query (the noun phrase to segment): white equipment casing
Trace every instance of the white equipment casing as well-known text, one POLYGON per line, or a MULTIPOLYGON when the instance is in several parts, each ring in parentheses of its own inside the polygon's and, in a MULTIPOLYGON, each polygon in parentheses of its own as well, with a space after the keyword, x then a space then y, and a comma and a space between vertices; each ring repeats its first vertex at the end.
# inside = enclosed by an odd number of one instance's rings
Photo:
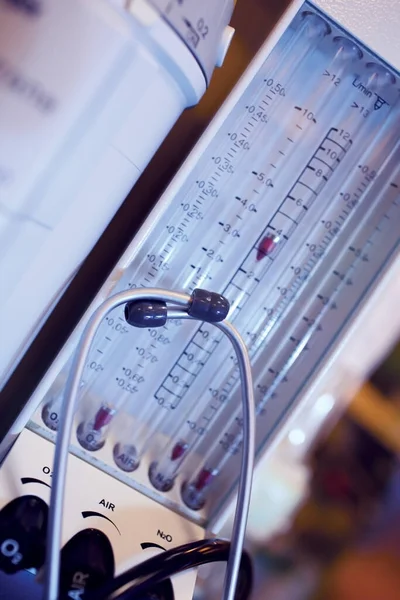
POLYGON ((11 3, 0 2, 0 249, 1 327, 3 343, 0 352, 0 387, 5 383, 62 293, 174 123, 185 108, 198 102, 207 85, 200 66, 185 44, 146 0, 132 1, 129 13, 103 0, 55 0, 38 4, 38 13, 29 13, 11 3), (27 290, 31 290, 28 304, 25 300, 27 290))

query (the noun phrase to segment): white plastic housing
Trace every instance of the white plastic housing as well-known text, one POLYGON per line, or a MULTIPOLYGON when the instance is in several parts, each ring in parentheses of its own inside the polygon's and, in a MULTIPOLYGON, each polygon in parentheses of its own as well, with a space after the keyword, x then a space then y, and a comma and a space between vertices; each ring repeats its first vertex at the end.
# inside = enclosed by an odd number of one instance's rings
POLYGON ((0 348, 0 386, 4 384, 56 301, 116 211, 158 147, 184 108, 197 102, 205 90, 205 79, 195 59, 181 40, 144 0, 135 0, 129 14, 102 0, 43 1, 37 14, 29 14, 10 3, 0 4, 0 207, 0 326, 2 339, 8 342, 0 348))
POLYGON ((376 0, 372 2, 365 2, 365 0, 353 0, 349 1, 337 0, 315 0, 314 4, 322 10, 330 17, 348 30, 366 46, 398 70, 400 69, 400 38, 399 34, 400 18, 400 9, 398 0, 376 0))

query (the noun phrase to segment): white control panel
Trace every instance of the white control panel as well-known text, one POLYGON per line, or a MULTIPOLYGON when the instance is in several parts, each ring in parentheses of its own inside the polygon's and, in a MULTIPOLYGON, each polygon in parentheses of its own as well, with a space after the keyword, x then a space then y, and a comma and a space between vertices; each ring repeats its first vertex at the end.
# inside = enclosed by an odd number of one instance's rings
MULTIPOLYGON (((117 575, 137 563, 158 553, 191 541, 202 539, 205 533, 200 527, 184 519, 178 515, 75 456, 70 456, 69 461, 63 525, 63 546, 79 532, 86 529, 95 529, 105 534, 111 545, 115 563, 115 574, 117 575)), ((53 444, 29 430, 24 430, 0 469, 0 517, 2 509, 13 500, 23 496, 32 495, 43 500, 48 504, 52 478, 51 466, 53 462, 53 444)), ((194 571, 188 571, 173 578, 172 582, 175 600, 191 597, 196 576, 194 571)), ((0 554, 18 550, 11 540, 8 544, 0 544, 0 554)))

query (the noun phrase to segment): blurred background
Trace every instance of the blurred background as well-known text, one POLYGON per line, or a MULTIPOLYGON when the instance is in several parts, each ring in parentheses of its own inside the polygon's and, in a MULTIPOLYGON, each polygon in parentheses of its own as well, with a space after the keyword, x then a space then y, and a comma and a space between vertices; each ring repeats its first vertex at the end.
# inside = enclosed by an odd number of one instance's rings
POLYGON ((398 459, 400 448, 400 343, 374 373, 340 417, 333 422, 326 421, 324 429, 314 442, 304 464, 289 463, 277 453, 272 464, 266 462, 264 469, 258 473, 250 520, 248 547, 255 561, 255 588, 252 598, 277 600, 400 600, 400 464, 398 459))
MULTIPOLYGON (((273 452, 262 459, 255 478, 248 526, 246 547, 253 560, 254 580, 250 600, 400 600, 400 343, 387 357, 341 413, 333 411, 326 419, 318 437, 311 442, 294 430, 273 452), (297 447, 304 444, 309 447, 305 459, 298 460, 297 447), (294 446, 292 454, 288 453, 287 444, 294 446)), ((225 571, 219 565, 200 568, 195 600, 219 600, 225 571)), ((231 520, 222 531, 223 536, 230 537, 231 520)))

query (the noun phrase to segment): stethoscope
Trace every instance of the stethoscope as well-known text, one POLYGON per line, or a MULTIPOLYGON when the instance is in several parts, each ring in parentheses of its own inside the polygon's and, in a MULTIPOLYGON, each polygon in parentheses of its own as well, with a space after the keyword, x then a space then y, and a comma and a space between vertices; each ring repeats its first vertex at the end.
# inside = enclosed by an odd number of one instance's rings
MULTIPOLYGON (((234 600, 240 569, 250 500, 255 450, 255 417, 253 387, 250 359, 243 339, 234 326, 226 320, 230 307, 227 299, 218 294, 197 288, 191 295, 161 289, 149 288, 124 291, 105 300, 92 314, 84 330, 77 348, 66 384, 60 415, 58 434, 56 440, 52 483, 50 499, 46 559, 46 576, 44 600, 57 600, 59 596, 60 552, 62 537, 62 518, 69 447, 78 393, 82 377, 93 340, 100 325, 109 312, 121 305, 125 305, 125 320, 133 327, 162 327, 168 319, 190 319, 207 322, 215 326, 230 340, 236 355, 240 375, 243 412, 243 434, 241 468, 239 479, 238 493, 223 592, 221 600, 234 600)), ((116 598, 112 595, 105 598, 116 598)), ((175 556, 179 549, 175 549, 175 556)))

